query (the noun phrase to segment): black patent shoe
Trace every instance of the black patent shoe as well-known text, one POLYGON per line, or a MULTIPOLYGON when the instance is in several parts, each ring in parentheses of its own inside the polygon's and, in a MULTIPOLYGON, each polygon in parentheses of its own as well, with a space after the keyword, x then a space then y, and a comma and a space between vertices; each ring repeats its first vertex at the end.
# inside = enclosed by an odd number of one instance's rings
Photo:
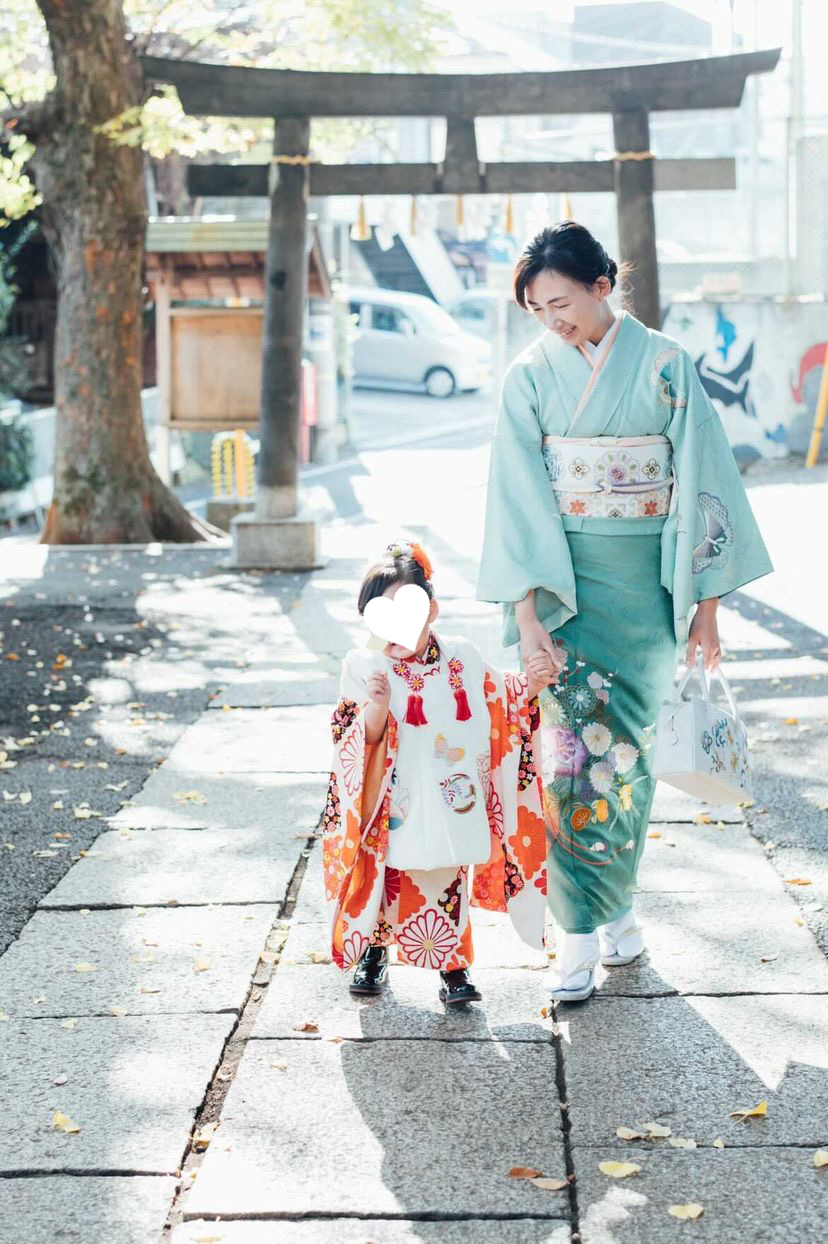
POLYGON ((440 970, 440 976, 443 983, 439 991, 439 999, 447 1005, 456 1005, 482 1000, 482 996, 469 978, 468 970, 464 968, 444 972, 440 970))
POLYGON ((387 948, 383 946, 371 945, 364 951, 355 968, 349 989, 352 996, 375 996, 381 994, 386 984, 388 971, 388 955, 387 948))

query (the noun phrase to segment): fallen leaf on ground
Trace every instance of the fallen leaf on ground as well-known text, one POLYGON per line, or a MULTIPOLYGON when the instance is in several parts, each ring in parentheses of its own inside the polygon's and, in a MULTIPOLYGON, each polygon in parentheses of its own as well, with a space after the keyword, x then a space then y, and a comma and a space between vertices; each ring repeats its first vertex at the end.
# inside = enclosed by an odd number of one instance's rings
POLYGON ((652 831, 647 834, 648 839, 658 839, 662 837, 661 831, 652 831))
POLYGON ((312 1022, 306 1022, 302 1024, 294 1026, 294 1031, 314 1033, 319 1031, 319 1028, 317 1024, 312 1022))
POLYGON ((668 1145, 675 1148, 688 1149, 694 1149, 697 1147, 697 1143, 694 1139, 679 1137, 670 1137, 668 1140, 668 1145))
POLYGON ((712 824, 712 817, 707 813, 700 813, 694 817, 694 823, 699 824, 712 824))
POLYGON ((202 972, 210 970, 211 964, 203 958, 199 957, 194 960, 193 969, 197 972, 202 972))
POLYGON ((637 1140, 645 1138, 646 1133, 629 1128, 625 1126, 620 1126, 616 1128, 616 1136, 621 1139, 626 1140, 637 1140))
POLYGON ((68 1075, 62 1074, 53 1079, 52 1083, 56 1086, 62 1086, 66 1084, 68 1080, 68 1075))
POLYGON ((669 1214, 676 1218, 681 1220, 696 1219, 702 1216, 704 1212, 704 1207, 698 1203, 691 1203, 687 1204, 681 1204, 671 1205, 668 1210, 669 1214))
POLYGON ((812 884, 811 879, 797 878, 784 879, 785 884, 803 886, 807 886, 812 884))
POLYGON ((760 962, 767 963, 777 960, 779 956, 777 951, 772 953, 764 954, 760 957, 760 962))
POLYGON ((179 802, 188 802, 200 804, 206 804, 207 799, 199 790, 191 790, 187 791, 179 791, 174 793, 174 798, 179 802))
POLYGON ((76 1134, 80 1132, 80 1127, 71 1121, 67 1115, 60 1111, 55 1111, 52 1122, 52 1127, 68 1134, 76 1134))
POLYGON ((84 962, 75 964, 74 969, 76 972, 83 973, 88 973, 97 971, 97 965, 84 962))
POLYGON ((320 951, 312 951, 307 955, 310 961, 316 964, 329 964, 332 962, 331 958, 327 953, 320 951))
POLYGON ((662 1138, 671 1136, 671 1129, 654 1122, 637 1125, 645 1130, 647 1135, 651 1138, 662 1138))
POLYGON ((783 725, 791 726, 799 724, 799 717, 792 716, 785 719, 783 725))
POLYGON ((766 1117, 768 1110, 768 1100, 763 1100, 754 1107, 746 1110, 739 1110, 730 1112, 731 1117, 735 1118, 741 1121, 748 1118, 753 1118, 766 1117))
POLYGON ((60 1026, 67 1029, 74 1029, 78 1022, 78 1018, 72 1018, 61 1021, 60 1026))
POLYGON ((286 1071, 288 1068, 288 1062, 271 1062, 270 1066, 274 1069, 282 1071, 286 1071))
POLYGON ((509 1170, 508 1174, 510 1178, 523 1179, 533 1179, 541 1177, 542 1173, 539 1169, 521 1166, 515 1166, 509 1170))
POLYGON ((820 1149, 813 1154, 813 1166, 818 1169, 828 1166, 828 1150, 820 1149))
POLYGON ((716 1138, 712 1143, 712 1147, 719 1149, 723 1149, 725 1146, 725 1141, 721 1138, 716 1138))
POLYGON ((262 962, 269 964, 274 964, 278 958, 278 954, 275 952, 266 950, 261 952, 259 957, 262 962))
POLYGON ((109 1008, 111 1015, 118 1017, 122 1016, 126 1014, 126 1009, 120 1006, 114 1005, 109 1008))
POLYGON ((568 1182, 566 1179, 539 1177, 541 1178, 534 1178, 530 1181, 536 1186, 545 1190, 556 1191, 560 1191, 568 1186, 568 1182))
POLYGON ((195 1132, 193 1139, 193 1146, 198 1151, 204 1150, 208 1147, 212 1140, 218 1127, 218 1122, 216 1121, 204 1125, 195 1132))
POLYGON ((161 992, 160 987, 144 985, 140 986, 140 992, 144 994, 157 994, 161 992))
POLYGON ((604 1174, 612 1178, 625 1178, 638 1172, 642 1169, 639 1164, 629 1162, 609 1161, 604 1161, 599 1163, 599 1170, 604 1174))

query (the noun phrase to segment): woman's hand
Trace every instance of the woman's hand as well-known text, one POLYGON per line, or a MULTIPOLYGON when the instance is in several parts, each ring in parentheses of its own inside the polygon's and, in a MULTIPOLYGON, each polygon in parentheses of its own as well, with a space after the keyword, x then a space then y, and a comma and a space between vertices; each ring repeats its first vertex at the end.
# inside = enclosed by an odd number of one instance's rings
POLYGON ((709 598, 698 603, 697 608, 690 625, 686 659, 688 667, 695 667, 697 648, 702 649, 705 668, 712 672, 717 669, 722 655, 718 630, 717 617, 718 598, 709 598))
POLYGON ((561 670, 566 666, 566 653, 564 648, 554 642, 546 628, 537 617, 534 606, 533 592, 516 605, 516 619, 520 634, 521 653, 524 665, 528 671, 530 659, 542 653, 548 655, 554 667, 554 675, 547 681, 556 683, 561 670))
POLYGON ((528 675, 528 693, 531 699, 537 695, 551 683, 557 681, 559 673, 559 667, 552 659, 548 652, 540 650, 526 660, 526 671, 528 675))

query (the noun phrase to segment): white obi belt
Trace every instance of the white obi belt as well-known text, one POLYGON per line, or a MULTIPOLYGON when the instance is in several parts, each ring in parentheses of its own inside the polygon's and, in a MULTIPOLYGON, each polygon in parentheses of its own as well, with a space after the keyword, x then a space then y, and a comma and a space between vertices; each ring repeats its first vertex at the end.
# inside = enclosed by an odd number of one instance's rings
POLYGON ((589 438, 543 436, 542 451, 548 475, 557 499, 561 515, 609 518, 643 518, 665 516, 669 513, 673 489, 672 446, 667 437, 659 436, 621 437, 604 436, 589 438))

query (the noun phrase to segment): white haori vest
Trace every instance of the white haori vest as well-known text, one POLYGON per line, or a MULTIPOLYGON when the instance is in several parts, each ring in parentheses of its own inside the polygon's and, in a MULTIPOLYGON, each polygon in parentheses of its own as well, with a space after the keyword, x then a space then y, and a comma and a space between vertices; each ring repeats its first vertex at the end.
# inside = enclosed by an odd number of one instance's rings
POLYGON ((348 652, 341 694, 363 703, 359 688, 373 671, 386 672, 391 686, 390 710, 399 726, 397 763, 391 780, 390 834, 386 863, 394 868, 426 870, 487 862, 491 849, 489 820, 487 811, 490 763, 490 716, 484 693, 484 663, 473 644, 461 638, 446 639, 434 633, 441 652, 436 664, 408 663, 411 672, 422 676, 422 712, 426 724, 412 725, 405 720, 412 687, 393 667, 400 663, 380 652, 361 649, 348 652), (468 720, 457 720, 458 705, 450 678, 459 674, 471 714, 468 720), (346 679, 356 680, 348 687, 346 679))

